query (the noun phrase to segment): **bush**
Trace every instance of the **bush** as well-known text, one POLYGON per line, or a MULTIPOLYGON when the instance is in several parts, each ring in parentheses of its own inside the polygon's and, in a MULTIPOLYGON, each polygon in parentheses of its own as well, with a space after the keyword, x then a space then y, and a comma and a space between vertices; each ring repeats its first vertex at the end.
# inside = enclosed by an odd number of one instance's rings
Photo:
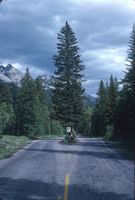
POLYGON ((107 125, 105 134, 104 139, 111 140, 113 138, 114 126, 112 125, 107 125))
POLYGON ((64 132, 64 128, 62 126, 59 121, 53 120, 50 122, 50 134, 52 135, 63 136, 64 132))
POLYGON ((76 142, 76 132, 73 128, 72 131, 71 135, 66 134, 64 137, 64 143, 71 143, 71 144, 76 142))
POLYGON ((76 132, 73 128, 72 135, 73 133, 73 142, 76 142, 77 138, 76 136, 76 132))
POLYGON ((12 127, 14 120, 14 115, 13 110, 11 106, 6 104, 7 103, 0 103, 0 134, 6 133, 5 132, 9 129, 11 130, 10 126, 12 127))

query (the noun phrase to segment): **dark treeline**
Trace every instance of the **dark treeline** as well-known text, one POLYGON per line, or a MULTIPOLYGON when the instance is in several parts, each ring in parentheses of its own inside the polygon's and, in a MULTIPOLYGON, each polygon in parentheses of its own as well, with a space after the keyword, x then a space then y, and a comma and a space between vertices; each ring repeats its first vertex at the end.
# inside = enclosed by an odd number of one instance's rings
POLYGON ((48 135, 50 134, 61 135, 63 134, 63 129, 59 122, 50 118, 50 112, 51 112, 48 106, 45 86, 42 78, 41 77, 37 77, 34 81, 30 74, 29 70, 27 69, 25 74, 21 81, 21 86, 19 87, 12 85, 12 87, 8 84, 1 82, 0 85, 0 133, 2 134, 6 134, 25 135, 30 137, 34 137, 48 135))
POLYGON ((91 129, 92 135, 97 136, 105 136, 106 133, 112 133, 114 124, 116 111, 116 107, 118 100, 118 95, 119 97, 118 90, 118 83, 116 78, 112 78, 114 77, 111 75, 109 83, 107 81, 104 85, 104 83, 102 80, 100 83, 97 95, 97 99, 95 107, 92 114, 92 120, 91 129))
POLYGON ((135 138, 135 83, 135 26, 134 24, 133 29, 133 30, 131 34, 131 38, 129 44, 127 62, 127 68, 125 72, 125 76, 122 81, 121 79, 120 85, 121 83, 123 87, 119 92, 118 87, 119 83, 118 83, 116 78, 110 77, 110 79, 109 83, 105 83, 101 80, 99 87, 97 101, 92 116, 91 127, 91 131, 92 135, 99 136, 104 136, 109 139, 121 139, 127 141, 131 141, 133 142, 135 138))

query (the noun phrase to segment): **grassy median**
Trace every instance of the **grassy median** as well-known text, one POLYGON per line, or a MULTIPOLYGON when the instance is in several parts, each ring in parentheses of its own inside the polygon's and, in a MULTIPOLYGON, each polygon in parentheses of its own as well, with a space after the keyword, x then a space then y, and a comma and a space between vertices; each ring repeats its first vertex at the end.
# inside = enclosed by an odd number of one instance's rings
POLYGON ((24 136, 17 137, 19 136, 15 136, 3 135, 4 136, 0 136, 0 159, 9 157, 19 149, 23 147, 31 141, 26 137, 24 136))

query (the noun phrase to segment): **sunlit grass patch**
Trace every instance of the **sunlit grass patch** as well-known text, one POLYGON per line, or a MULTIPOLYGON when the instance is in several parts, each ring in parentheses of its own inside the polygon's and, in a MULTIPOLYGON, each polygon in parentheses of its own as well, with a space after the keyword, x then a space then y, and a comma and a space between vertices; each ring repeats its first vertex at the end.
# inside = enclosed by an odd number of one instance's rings
POLYGON ((1 135, 0 142, 0 159, 9 157, 14 153, 20 148, 21 148, 30 142, 30 141, 27 137, 23 136, 15 136, 3 135, 2 137, 1 135))

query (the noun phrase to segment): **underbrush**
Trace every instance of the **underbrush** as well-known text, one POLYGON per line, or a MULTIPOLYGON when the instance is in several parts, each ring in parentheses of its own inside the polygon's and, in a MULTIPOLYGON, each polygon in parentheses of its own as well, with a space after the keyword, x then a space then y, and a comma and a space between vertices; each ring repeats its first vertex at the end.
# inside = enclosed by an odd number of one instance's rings
POLYGON ((77 142, 76 132, 73 128, 70 140, 69 137, 67 134, 64 136, 64 138, 63 142, 66 144, 72 144, 77 142))
POLYGON ((2 135, 0 138, 0 159, 9 157, 19 149, 23 147, 31 141, 27 138, 29 137, 22 136, 18 136, 20 137, 17 136, 3 135, 2 135))

